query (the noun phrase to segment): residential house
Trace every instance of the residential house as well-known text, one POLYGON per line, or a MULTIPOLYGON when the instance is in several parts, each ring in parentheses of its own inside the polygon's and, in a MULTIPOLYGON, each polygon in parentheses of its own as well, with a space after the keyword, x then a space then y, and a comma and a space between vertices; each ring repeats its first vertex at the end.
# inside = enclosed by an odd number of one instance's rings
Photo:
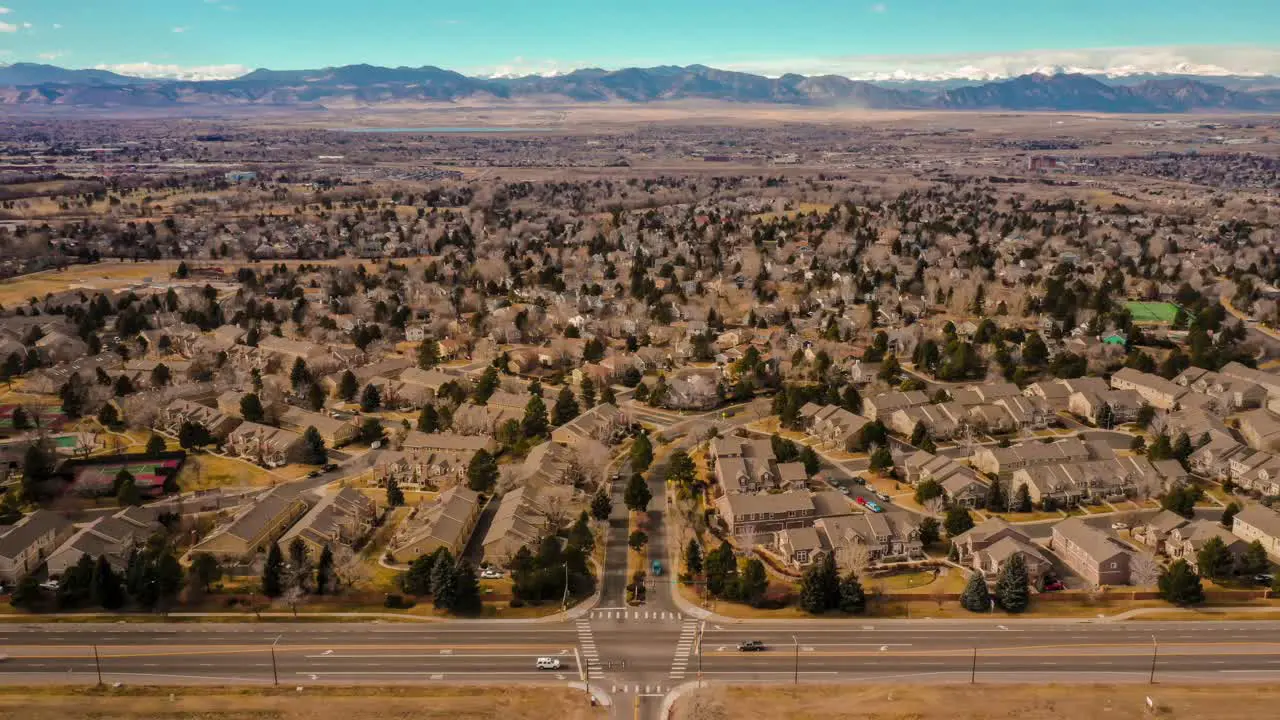
POLYGON ((939 456, 923 451, 919 451, 907 457, 903 462, 905 478, 912 486, 927 480, 936 481, 942 486, 945 498, 951 503, 968 508, 976 507, 984 501, 989 491, 988 485, 979 478, 973 470, 946 456, 939 456))
POLYGON ((130 553, 133 548, 142 546, 155 533, 161 529, 155 510, 143 507, 126 507, 110 515, 100 516, 77 529, 73 535, 49 555, 47 563, 49 577, 61 577, 85 555, 96 561, 100 557, 105 557, 113 568, 119 572, 125 570, 130 553))
POLYGON ((1110 390, 1098 393, 1087 391, 1073 393, 1068 400, 1068 411, 1097 426, 1102 421, 1108 428, 1135 421, 1145 401, 1136 390, 1110 390), (1105 418, 1108 411, 1110 415, 1109 421, 1105 418))
POLYGON ((1052 562, 1045 552, 1026 535, 999 518, 992 518, 955 538, 953 542, 958 562, 990 577, 996 577, 1014 555, 1021 556, 1027 569, 1031 586, 1042 587, 1044 578, 1052 571, 1052 562))
POLYGON ((1234 561, 1238 561, 1245 553, 1249 544, 1226 529, 1218 521, 1200 519, 1190 521, 1171 530, 1166 537, 1163 546, 1163 552, 1172 560, 1183 559, 1198 572, 1202 571, 1198 566, 1198 553, 1211 538, 1216 538, 1222 541, 1234 561))
POLYGON ((1150 406, 1164 410, 1177 410, 1179 399, 1188 392, 1186 388, 1156 375, 1125 367, 1112 375, 1110 383, 1112 388, 1118 390, 1131 390, 1137 392, 1150 406))
POLYGON ((869 564, 917 559, 923 556, 923 546, 920 540, 919 527, 913 516, 907 513, 885 513, 846 514, 819 518, 812 524, 820 536, 825 547, 829 547, 834 554, 838 567, 854 570, 869 564))
POLYGON ((301 434, 309 427, 315 427, 328 448, 341 447, 355 440, 359 434, 359 427, 353 422, 343 420, 321 413, 310 411, 290 405, 285 407, 279 418, 280 427, 301 434))
POLYGON ((1081 518, 1070 518, 1053 526, 1050 548, 1069 568, 1093 587, 1125 585, 1130 584, 1130 568, 1133 552, 1120 542, 1103 531, 1085 523, 1081 518))
POLYGON ((282 547, 288 548, 295 538, 301 540, 308 549, 310 557, 318 559, 326 547, 333 548, 338 545, 353 547, 363 541, 372 530, 377 519, 378 512, 376 503, 367 495, 354 488, 344 488, 336 492, 327 494, 286 532, 279 541, 282 547))
POLYGON ((420 505, 409 518, 401 525, 391 543, 390 553, 397 562, 408 563, 423 555, 429 555, 442 546, 456 557, 463 552, 474 530, 482 508, 479 494, 463 486, 455 486, 439 495, 433 503, 420 505))
POLYGON ((1250 504, 1234 516, 1232 527, 1232 533, 1247 543, 1260 542, 1274 561, 1280 561, 1280 513, 1258 504, 1250 504))
POLYGON ((1220 374, 1230 378, 1253 383, 1263 388, 1271 399, 1280 398, 1280 375, 1274 373, 1253 369, 1233 361, 1219 370, 1220 374))
POLYGON ((1010 494, 1015 495, 1025 485, 1033 502, 1042 506, 1047 499, 1054 507, 1068 507, 1083 501, 1097 501, 1130 497, 1144 490, 1146 495, 1158 494, 1164 486, 1162 478, 1143 457, 1125 457, 1106 460, 1098 460, 1076 463, 1033 466, 1015 471, 1011 478, 1010 494))
POLYGON ((27 575, 35 571, 43 564, 50 553, 69 537, 74 526, 60 514, 44 510, 36 510, 24 516, 12 525, 0 526, 0 581, 13 586, 27 575))
POLYGON ((800 411, 801 418, 808 433, 822 443, 829 443, 840 449, 847 449, 859 436, 860 431, 870 420, 836 405, 818 405, 814 403, 807 403, 800 411))
POLYGON ((493 514, 493 518, 482 542, 483 554, 486 559, 505 566, 521 547, 528 547, 535 552, 542 538, 550 529, 544 512, 537 502, 536 493, 532 488, 518 487, 507 493, 497 500, 498 504, 493 514))
POLYGON ((1240 432, 1246 442, 1252 449, 1280 452, 1280 418, 1267 409, 1258 409, 1238 415, 1237 419, 1240 432))
POLYGON ((800 527, 778 531, 774 544, 778 553, 787 563, 791 567, 797 569, 803 568, 818 560, 822 555, 831 549, 825 544, 823 537, 815 527, 800 527))
POLYGON ((246 421, 241 424, 227 436, 224 447, 228 452, 237 456, 268 467, 277 467, 299 460, 303 446, 303 438, 299 433, 246 421))
POLYGON ((251 561, 257 554, 265 552, 290 526, 307 512, 308 507, 298 488, 287 485, 279 485, 264 493, 194 547, 192 553, 207 553, 221 559, 245 563, 251 561))
POLYGON ((228 415, 217 409, 185 399, 174 399, 159 414, 156 421, 160 429, 177 437, 183 424, 189 422, 202 426, 218 441, 222 440, 242 422, 239 418, 228 415))
POLYGON ((803 491, 790 491, 781 493, 748 494, 744 493, 727 493, 716 501, 717 509, 727 525, 731 534, 745 542, 756 542, 756 538, 764 537, 785 529, 813 526, 817 512, 810 494, 803 491))
POLYGON ((1201 368, 1192 367, 1185 370, 1172 380, 1174 384, 1209 397, 1225 412, 1232 412, 1242 409, 1263 407, 1266 403, 1268 394, 1266 389, 1254 382, 1233 377, 1201 368))
POLYGON ((552 432, 552 440, 569 445, 574 445, 581 440, 586 439, 593 440, 610 447, 627 432, 631 425, 629 417, 612 403, 602 403, 587 410, 565 425, 555 428, 552 432))
POLYGON ((737 437, 727 437, 714 439, 711 446, 715 479, 725 493, 749 493, 800 486, 794 489, 802 489, 807 476, 802 463, 777 463, 770 440, 762 439, 745 439, 737 437))
POLYGON ((911 391, 907 392, 894 391, 874 396, 863 398, 862 409, 862 414, 870 421, 880 420, 885 421, 893 412, 907 408, 930 404, 930 398, 922 391, 911 391))
POLYGON ((1037 442, 1019 443, 1008 447, 984 446, 977 450, 971 460, 973 467, 982 472, 1004 478, 1010 477, 1017 470, 1040 465, 1081 462, 1089 460, 1091 456, 1086 444, 1077 438, 1068 438, 1049 443, 1037 442))

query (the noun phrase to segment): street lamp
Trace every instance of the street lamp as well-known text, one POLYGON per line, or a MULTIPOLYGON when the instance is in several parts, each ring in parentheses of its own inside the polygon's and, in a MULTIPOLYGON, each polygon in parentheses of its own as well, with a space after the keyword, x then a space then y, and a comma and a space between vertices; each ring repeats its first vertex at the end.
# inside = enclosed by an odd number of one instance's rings
POLYGON ((278 635, 273 642, 270 649, 272 661, 273 679, 273 685, 278 686, 278 670, 277 666, 275 648, 282 636, 283 635, 278 635))
POLYGON ((569 589, 569 585, 568 562, 563 563, 565 579, 564 590, 562 600, 562 612, 567 611, 567 602, 569 589))
POLYGON ((1149 680, 1149 684, 1154 684, 1158 652, 1158 642, 1156 637, 1153 633, 1152 637, 1153 645, 1153 652, 1152 661, 1149 680))
POLYGON ((792 635, 794 647, 794 665, 793 684, 798 684, 798 672, 799 648, 797 636, 792 635))
POLYGON ((976 684, 976 670, 978 655, 978 648, 975 646, 973 650, 971 672, 971 684, 976 684))
POLYGON ((702 658, 703 654, 702 647, 704 639, 705 625, 705 620, 699 621, 696 645, 697 643, 698 665, 698 677, 699 683, 702 679, 702 658))

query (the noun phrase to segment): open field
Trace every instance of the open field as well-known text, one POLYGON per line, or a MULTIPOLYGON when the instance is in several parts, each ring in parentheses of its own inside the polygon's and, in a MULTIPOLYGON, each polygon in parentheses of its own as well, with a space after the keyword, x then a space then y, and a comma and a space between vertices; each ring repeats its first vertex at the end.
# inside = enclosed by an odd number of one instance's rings
POLYGON ((93 691, 89 690, 7 688, 0 692, 0 719, 47 720, 173 720, 179 718, 200 718, 204 720, 245 720, 249 718, 270 718, 276 720, 379 720, 390 717, 413 720, 513 717, 528 719, 582 720, 606 716, 603 710, 591 710, 581 691, 543 687, 506 688, 474 687, 398 688, 309 688, 303 696, 293 691, 246 690, 227 688, 135 689, 93 691))
POLYGON ((177 480, 180 487, 185 491, 202 490, 223 487, 256 486, 267 486, 272 484, 275 478, 264 469, 243 461, 206 454, 189 456, 177 480))
POLYGON ((802 688, 763 686, 712 687, 684 697, 677 704, 674 720, 694 720, 698 718, 873 718, 877 720, 995 720, 1006 717, 1021 720, 1060 720, 1064 718, 1104 717, 1110 720, 1149 718, 1224 720, 1273 716, 1280 689, 1267 686, 1249 686, 1247 693, 1233 686, 1176 686, 1058 684, 1030 686, 955 685, 937 686, 901 685, 888 686, 806 685, 802 688), (1148 709, 1147 698, 1151 698, 1154 710, 1148 709))
POLYGON ((1176 317, 1179 308, 1172 303, 1162 302, 1151 302, 1132 301, 1124 303, 1125 308, 1129 311, 1136 323, 1153 323, 1172 324, 1176 317))

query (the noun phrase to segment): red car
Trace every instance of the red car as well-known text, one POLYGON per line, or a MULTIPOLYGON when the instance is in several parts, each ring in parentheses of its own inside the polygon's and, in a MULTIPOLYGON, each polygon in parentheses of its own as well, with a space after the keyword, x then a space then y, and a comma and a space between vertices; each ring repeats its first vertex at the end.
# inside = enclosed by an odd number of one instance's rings
POLYGON ((1054 592, 1064 590, 1066 586, 1061 581, 1055 580, 1045 584, 1044 588, 1044 592, 1054 592))
POLYGON ((864 497, 859 496, 855 498, 855 502, 860 505, 866 506, 867 502, 864 497))

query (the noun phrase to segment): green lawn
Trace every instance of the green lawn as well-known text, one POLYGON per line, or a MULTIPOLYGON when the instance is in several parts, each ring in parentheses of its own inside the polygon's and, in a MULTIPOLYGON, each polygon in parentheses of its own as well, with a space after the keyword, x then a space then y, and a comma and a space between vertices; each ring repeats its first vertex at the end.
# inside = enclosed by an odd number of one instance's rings
POLYGON ((1142 323, 1155 323, 1172 324, 1176 317, 1178 310, 1178 306, 1168 302, 1154 302, 1130 301, 1125 303, 1125 307, 1131 314, 1135 322, 1142 323))

